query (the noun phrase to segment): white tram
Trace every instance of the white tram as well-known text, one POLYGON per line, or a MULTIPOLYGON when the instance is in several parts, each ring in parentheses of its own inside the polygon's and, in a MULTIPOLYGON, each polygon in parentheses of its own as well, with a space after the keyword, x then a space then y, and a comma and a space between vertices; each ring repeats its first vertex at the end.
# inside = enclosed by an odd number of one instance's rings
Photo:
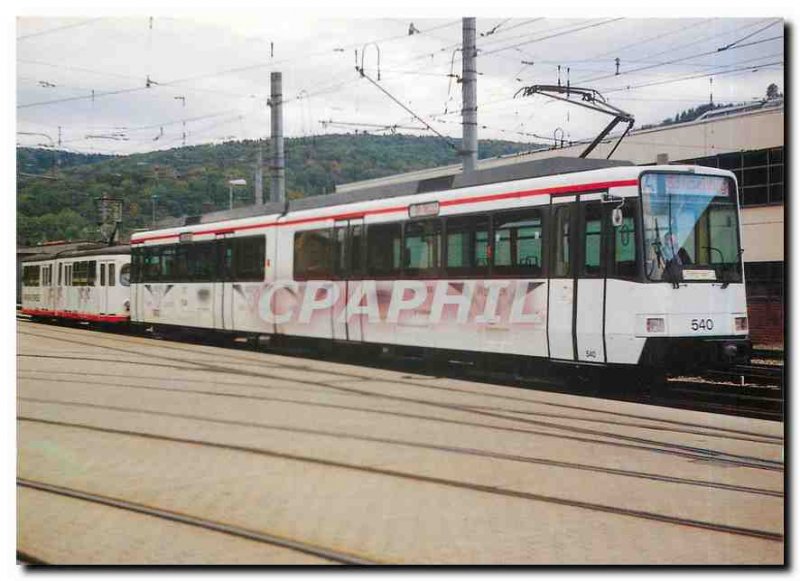
POLYGON ((597 160, 553 159, 482 172, 295 201, 289 204, 254 207, 249 216, 220 213, 189 219, 182 225, 132 235, 131 317, 134 322, 259 336, 313 338, 327 342, 454 351, 473 356, 535 358, 580 365, 674 367, 739 361, 748 356, 749 346, 736 179, 731 172, 702 167, 670 165, 645 167, 597 160))
POLYGON ((130 262, 130 246, 115 246, 62 253, 56 256, 48 255, 34 256, 23 261, 22 270, 22 312, 36 319, 70 319, 100 323, 127 323, 130 318, 129 306, 130 262))

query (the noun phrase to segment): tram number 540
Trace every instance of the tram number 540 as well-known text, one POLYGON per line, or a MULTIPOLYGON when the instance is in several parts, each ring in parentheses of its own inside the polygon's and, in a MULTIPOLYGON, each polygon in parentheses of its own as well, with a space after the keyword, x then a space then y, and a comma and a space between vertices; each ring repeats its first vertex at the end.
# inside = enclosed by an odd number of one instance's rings
POLYGON ((711 331, 714 327, 714 323, 713 319, 708 318, 704 319, 691 319, 691 329, 694 331, 711 331))

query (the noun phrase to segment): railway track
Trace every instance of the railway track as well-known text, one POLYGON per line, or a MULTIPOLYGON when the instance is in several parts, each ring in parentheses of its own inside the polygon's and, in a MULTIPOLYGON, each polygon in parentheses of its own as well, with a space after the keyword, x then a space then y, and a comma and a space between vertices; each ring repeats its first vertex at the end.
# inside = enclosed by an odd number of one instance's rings
MULTIPOLYGON (((636 380, 629 378, 609 378, 600 373, 583 376, 581 371, 569 368, 542 368, 533 376, 504 371, 490 371, 466 361, 440 361, 433 363, 417 357, 364 357, 349 351, 343 354, 332 352, 320 353, 308 348, 270 346, 269 351, 281 355, 354 364, 368 367, 426 374, 524 388, 592 396, 687 409, 777 421, 783 420, 783 386, 784 370, 782 365, 741 365, 729 370, 708 370, 697 376, 680 376, 668 377, 665 383, 630 385, 636 380)), ((220 341, 215 338, 184 337, 181 342, 211 345, 252 352, 254 344, 247 341, 220 341)), ((98 328, 96 330, 115 335, 129 335, 116 329, 98 328)))
MULTIPOLYGON (((283 538, 266 533, 176 512, 122 499, 105 496, 44 482, 17 477, 17 486, 37 490, 55 495, 77 499, 165 520, 176 522, 227 535, 280 547, 326 559, 333 564, 356 565, 374 565, 379 563, 350 554, 296 540, 283 538)), ((18 553, 18 559, 31 565, 42 565, 47 563, 33 556, 18 553)))
MULTIPOLYGON (((78 423, 60 422, 30 418, 19 418, 23 421, 36 422, 80 428, 98 432, 119 434, 159 441, 166 441, 242 452, 309 463, 317 465, 344 469, 366 474, 387 476, 415 482, 423 482, 457 489, 481 492, 493 495, 555 505, 567 506, 609 514, 626 516, 698 529, 702 529, 783 543, 784 536, 781 532, 742 527, 648 511, 529 492, 449 478, 425 475, 389 468, 374 467, 305 455, 281 452, 259 447, 243 446, 190 438, 185 438, 78 423)), ((283 539, 266 534, 153 507, 35 481, 18 478, 16 484, 104 504, 223 532, 275 544, 291 542, 297 545, 280 544, 346 564, 377 564, 359 557, 283 539)), ((750 467, 771 470, 779 469, 764 465, 750 467)))

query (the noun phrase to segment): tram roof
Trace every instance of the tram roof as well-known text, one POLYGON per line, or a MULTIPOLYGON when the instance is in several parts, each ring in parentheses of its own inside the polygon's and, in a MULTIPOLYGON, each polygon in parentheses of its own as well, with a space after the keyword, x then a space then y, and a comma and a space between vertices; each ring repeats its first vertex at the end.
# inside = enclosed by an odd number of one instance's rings
POLYGON ((117 245, 115 246, 101 246, 93 248, 78 250, 71 249, 62 251, 57 253, 41 253, 26 257, 20 261, 24 263, 33 262, 38 262, 57 259, 74 258, 96 256, 119 255, 130 254, 130 245, 117 245))
POLYGON ((172 228, 274 214, 327 207, 438 191, 442 191, 501 182, 521 180, 552 175, 573 173, 625 166, 634 166, 633 162, 618 160, 588 159, 565 157, 553 157, 540 160, 534 160, 475 170, 470 174, 462 174, 460 166, 453 166, 452 170, 444 175, 422 179, 403 180, 403 175, 395 176, 398 181, 360 187, 355 184, 348 186, 348 190, 327 195, 320 195, 279 203, 269 203, 213 212, 201 215, 162 220, 151 230, 172 228))

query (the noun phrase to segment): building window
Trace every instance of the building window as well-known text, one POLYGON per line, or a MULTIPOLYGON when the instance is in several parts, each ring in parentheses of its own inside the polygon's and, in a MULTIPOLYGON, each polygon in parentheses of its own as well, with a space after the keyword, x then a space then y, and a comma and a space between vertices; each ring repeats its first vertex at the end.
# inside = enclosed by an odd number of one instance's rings
POLYGON ((778 148, 728 153, 712 157, 685 160, 680 163, 693 164, 718 168, 732 171, 736 176, 739 187, 740 205, 747 206, 773 204, 782 204, 784 200, 784 155, 783 146, 778 148))

